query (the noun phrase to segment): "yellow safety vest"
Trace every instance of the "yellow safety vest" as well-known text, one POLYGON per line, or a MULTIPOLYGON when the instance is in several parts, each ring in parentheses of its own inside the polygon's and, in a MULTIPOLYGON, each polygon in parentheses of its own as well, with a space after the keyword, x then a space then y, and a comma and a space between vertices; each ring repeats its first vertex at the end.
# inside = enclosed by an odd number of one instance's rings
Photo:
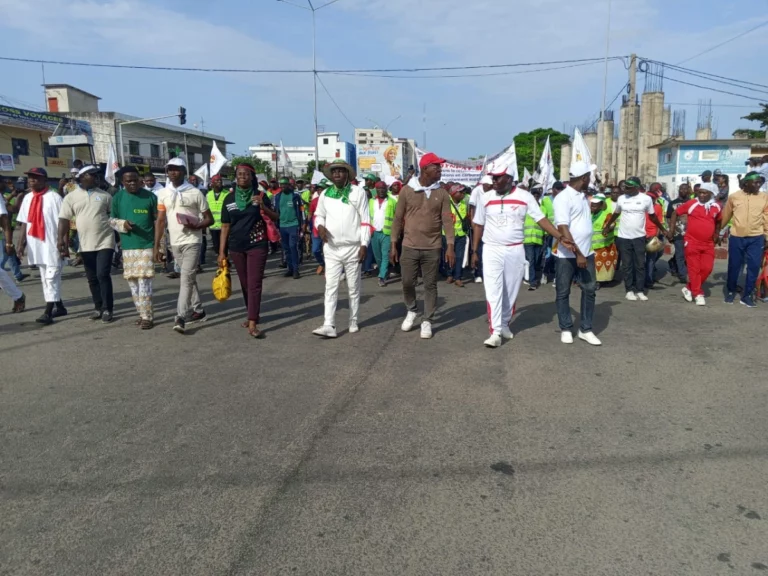
MULTIPOLYGON (((389 197, 385 199, 386 206, 385 207, 385 219, 382 233, 388 236, 391 236, 391 229, 394 218, 396 206, 396 201, 389 197)), ((378 198, 369 200, 369 216, 372 225, 375 212, 375 206, 378 201, 378 198)))
POLYGON ((207 194, 207 201, 214 220, 214 223, 209 227, 213 230, 221 230, 221 214, 223 207, 225 198, 228 196, 229 192, 225 190, 222 190, 219 195, 219 199, 216 200, 214 191, 210 190, 207 194))

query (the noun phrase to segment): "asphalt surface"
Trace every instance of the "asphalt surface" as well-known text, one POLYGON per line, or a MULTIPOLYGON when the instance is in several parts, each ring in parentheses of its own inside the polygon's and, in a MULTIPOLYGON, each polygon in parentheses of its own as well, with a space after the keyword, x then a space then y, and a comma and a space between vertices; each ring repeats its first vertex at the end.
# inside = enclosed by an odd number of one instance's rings
MULTIPOLYGON (((513 324, 515 339, 494 351, 481 346, 487 332, 482 285, 440 286, 440 310, 431 342, 399 329, 404 312, 398 282, 382 289, 364 280, 360 334, 346 334, 346 299, 339 308, 339 339, 323 342, 310 334, 322 321, 322 279, 307 273, 299 280, 283 279, 274 261, 269 264, 263 306, 264 341, 252 341, 240 325, 244 314, 236 280, 233 298, 221 305, 210 297, 211 270, 199 278, 210 320, 179 336, 171 328, 178 284, 161 276, 156 281, 157 328, 146 333, 137 329, 126 281, 114 275, 117 321, 110 325, 89 322, 90 301, 82 269, 68 269, 62 290, 71 315, 46 328, 34 324, 43 302, 36 274, 23 284, 30 308, 22 315, 0 313, 0 575, 569 575, 680 575, 761 574, 768 570, 768 387, 765 333, 768 304, 754 309, 721 303, 724 263, 718 261, 707 308, 685 303, 674 280, 665 277, 646 303, 625 301, 620 287, 599 291, 594 329, 605 345, 559 344, 552 286, 521 294, 513 324)), ((10 309, 10 300, 0 295, 2 310, 10 309)))

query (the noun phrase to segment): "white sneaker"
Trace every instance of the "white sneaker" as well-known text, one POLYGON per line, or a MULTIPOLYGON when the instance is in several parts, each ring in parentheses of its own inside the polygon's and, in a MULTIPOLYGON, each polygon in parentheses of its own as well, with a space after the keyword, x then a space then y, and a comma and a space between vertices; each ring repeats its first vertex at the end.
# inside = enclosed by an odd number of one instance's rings
POLYGON ((704 306, 706 305, 706 301, 704 296, 700 294, 701 295, 696 296, 695 300, 695 304, 698 306, 704 306))
POLYGON ((595 336, 593 332, 586 332, 578 331, 578 338, 585 341, 590 344, 594 346, 599 346, 603 343, 595 336))
POLYGON ((336 338, 337 336, 336 332, 335 327, 325 325, 313 331, 313 334, 325 338, 336 338))
POLYGON ((483 281, 482 277, 478 277, 473 281, 476 283, 483 283, 483 281))
POLYGON ((634 292, 627 292, 625 298, 630 301, 637 301, 638 299, 634 292))
POLYGON ((641 301, 648 301, 648 297, 642 292, 638 292, 640 293, 637 293, 637 299, 641 301))
POLYGON ((500 347, 502 343, 502 339, 500 335, 493 333, 488 339, 484 341, 484 345, 489 348, 496 348, 500 347))
POLYGON ((573 342, 573 336, 571 332, 569 331, 562 331, 561 336, 561 342, 565 344, 572 344, 573 342))
POLYGON ((683 287, 682 289, 682 293, 684 298, 687 302, 691 302, 693 301, 693 297, 691 292, 687 287, 683 287))
POLYGON ((542 275, 541 283, 542 285, 546 285, 548 282, 547 276, 545 274, 543 277, 542 275))
POLYGON ((359 327, 357 323, 352 321, 349 325, 349 333, 351 334, 359 332, 359 327))
POLYGON ((413 327, 418 314, 415 312, 408 311, 406 318, 403 322, 401 326, 401 330, 405 332, 410 331, 413 327))
POLYGON ((421 325, 421 330, 420 337, 423 339, 432 339, 432 327, 430 322, 424 321, 421 325))
POLYGON ((509 340, 513 339, 513 334, 511 330, 507 326, 503 327, 501 333, 501 337, 504 339, 509 340))

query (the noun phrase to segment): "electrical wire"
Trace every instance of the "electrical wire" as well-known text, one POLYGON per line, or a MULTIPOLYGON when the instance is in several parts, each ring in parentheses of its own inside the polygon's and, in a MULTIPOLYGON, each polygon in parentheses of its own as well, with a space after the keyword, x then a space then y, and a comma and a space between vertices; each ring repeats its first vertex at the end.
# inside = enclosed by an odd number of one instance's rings
MULTIPOLYGON (((619 97, 624 92, 629 84, 627 81, 621 88, 617 94, 605 108, 606 110, 610 109, 613 104, 619 97)), ((600 119, 601 115, 602 114, 598 114, 597 119, 590 125, 589 129, 595 126, 600 119)))
POLYGON ((690 86, 712 91, 748 99, 753 100, 760 102, 763 102, 767 99, 756 98, 754 97, 727 91, 721 90, 714 88, 684 81, 659 74, 654 74, 647 72, 646 74, 663 78, 665 81, 667 80, 690 86))
MULTIPOLYGON (((746 108, 754 109, 754 105, 746 105, 724 104, 718 104, 710 103, 707 105, 714 107, 746 108)), ((664 103, 668 105, 683 106, 700 106, 702 103, 690 103, 670 102, 664 103)))
POLYGON ((768 85, 756 83, 744 80, 737 79, 699 70, 696 70, 658 61, 648 60, 648 61, 663 65, 668 68, 674 70, 702 74, 706 75, 718 80, 727 80, 743 84, 747 86, 754 86, 764 88, 768 88, 768 85))
POLYGON ((717 44, 709 48, 690 57, 676 63, 678 65, 687 62, 712 51, 731 42, 743 37, 748 34, 765 26, 768 25, 768 19, 760 24, 725 41, 717 44))
POLYGON ((759 93, 768 94, 768 91, 755 88, 743 85, 743 83, 735 83, 740 81, 736 80, 733 82, 719 78, 714 78, 709 74, 692 71, 686 69, 682 69, 659 62, 656 62, 666 68, 685 74, 690 75, 710 81, 715 81, 721 84, 724 84, 736 87, 741 89, 759 93))
POLYGON ((330 99, 342 116, 346 119, 348 123, 352 126, 353 130, 357 128, 355 125, 346 115, 335 100, 323 82, 319 75, 316 75, 317 79, 320 83, 323 88, 330 99))

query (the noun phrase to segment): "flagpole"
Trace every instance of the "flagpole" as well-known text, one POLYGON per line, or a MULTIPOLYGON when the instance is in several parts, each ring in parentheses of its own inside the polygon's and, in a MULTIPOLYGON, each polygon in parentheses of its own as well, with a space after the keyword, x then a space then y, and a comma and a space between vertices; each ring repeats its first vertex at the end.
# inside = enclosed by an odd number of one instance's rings
POLYGON ((604 81, 602 100, 602 104, 599 115, 598 126, 598 142, 597 159, 598 173, 602 182, 602 166, 604 142, 604 137, 605 119, 604 115, 606 103, 607 94, 608 60, 610 45, 611 4, 613 0, 608 0, 608 16, 606 34, 606 45, 604 81))

